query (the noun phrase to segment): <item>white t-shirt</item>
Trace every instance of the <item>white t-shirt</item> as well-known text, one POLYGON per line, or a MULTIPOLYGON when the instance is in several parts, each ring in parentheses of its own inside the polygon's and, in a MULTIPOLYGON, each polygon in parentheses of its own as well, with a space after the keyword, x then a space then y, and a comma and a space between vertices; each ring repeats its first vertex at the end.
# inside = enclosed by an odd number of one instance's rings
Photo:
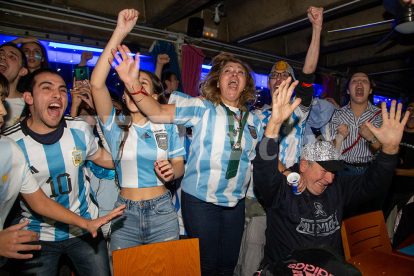
POLYGON ((21 114, 25 106, 25 102, 23 98, 6 98, 5 101, 5 106, 7 113, 7 114, 4 118, 4 123, 2 127, 2 129, 4 129, 10 126, 15 124, 20 117, 21 114))

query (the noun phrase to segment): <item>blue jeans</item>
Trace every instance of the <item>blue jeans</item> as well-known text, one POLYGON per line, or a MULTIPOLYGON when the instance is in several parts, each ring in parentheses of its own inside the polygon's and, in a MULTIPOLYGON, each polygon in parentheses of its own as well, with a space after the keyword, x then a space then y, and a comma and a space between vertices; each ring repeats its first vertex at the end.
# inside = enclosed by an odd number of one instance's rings
POLYGON ((167 241, 178 240, 179 236, 179 231, 178 216, 175 207, 172 202, 171 193, 168 191, 160 196, 149 200, 137 201, 133 201, 125 198, 119 195, 115 204, 115 208, 120 206, 126 203, 126 208, 122 216, 113 220, 111 224, 111 228, 110 245, 109 249, 112 257, 112 251, 141 245, 167 241))
POLYGON ((201 266, 201 271, 203 276, 216 275, 232 275, 237 262, 244 228, 245 210, 245 203, 244 199, 240 200, 235 207, 224 207, 202 201, 195 197, 182 191, 182 210, 185 227, 190 238, 199 238, 201 266))
POLYGON ((97 237, 93 238, 91 234, 86 234, 79 237, 71 238, 64 241, 46 241, 30 242, 29 244, 41 245, 41 250, 37 251, 32 251, 33 257, 32 259, 24 260, 13 260, 17 263, 14 265, 15 269, 19 270, 20 275, 43 275, 48 276, 53 275, 57 275, 57 271, 59 258, 62 254, 67 254, 71 260, 77 271, 81 275, 89 276, 90 275, 110 275, 108 253, 106 243, 100 230, 97 237))

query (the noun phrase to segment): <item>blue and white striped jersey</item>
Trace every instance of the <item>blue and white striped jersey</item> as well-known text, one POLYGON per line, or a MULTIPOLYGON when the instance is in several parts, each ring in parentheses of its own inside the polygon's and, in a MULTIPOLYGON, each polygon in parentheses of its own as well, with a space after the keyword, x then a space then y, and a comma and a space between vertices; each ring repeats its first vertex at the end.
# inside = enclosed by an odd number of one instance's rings
POLYGON ((26 194, 35 193, 39 188, 39 187, 28 166, 24 155, 21 149, 14 141, 9 138, 4 136, 0 136, 0 150, 1 154, 0 159, 0 231, 3 230, 3 225, 7 216, 17 197, 20 192, 26 194))
MULTIPOLYGON (((294 111, 290 117, 282 124, 279 135, 281 140, 279 146, 279 159, 286 167, 290 167, 299 162, 300 150, 301 150, 303 137, 306 125, 306 121, 308 117, 310 108, 305 106, 299 105, 294 111)), ((254 111, 255 115, 260 119, 266 127, 271 115, 271 106, 266 105, 262 108, 254 111)), ((291 103, 296 99, 292 98, 291 103)))
MULTIPOLYGON (((115 164, 119 182, 121 187, 128 188, 144 188, 165 185, 157 176, 154 170, 154 162, 159 158, 163 157, 167 160, 173 158, 185 155, 185 150, 179 138, 177 127, 172 124, 155 124, 149 121, 144 126, 132 125, 129 129, 128 136, 124 145, 122 157, 119 163, 117 159, 122 132, 116 123, 115 118, 115 108, 112 108, 111 114, 107 122, 101 127, 111 149, 111 153, 115 164)), ((124 122, 124 116, 120 114, 120 122, 124 122)))
MULTIPOLYGON (((339 109, 336 109, 329 124, 329 140, 332 141, 336 138, 337 132, 337 127, 342 124, 348 125, 349 135, 344 140, 341 146, 341 153, 352 145, 357 139, 359 135, 359 126, 368 121, 381 109, 373 105, 369 102, 365 111, 357 120, 350 106, 350 101, 347 105, 339 109)), ((344 160, 349 163, 364 163, 372 161, 375 157, 370 148, 369 143, 362 137, 355 146, 344 154, 342 156, 344 160)), ((378 129, 382 124, 382 115, 380 113, 371 120, 371 123, 378 129)))
MULTIPOLYGON (((36 140, 31 136, 25 120, 5 130, 4 135, 12 139, 19 145, 23 152, 32 173, 45 194, 57 202, 73 212, 87 219, 97 219, 98 209, 95 196, 90 186, 89 179, 84 165, 85 159, 95 154, 98 149, 98 144, 89 125, 83 119, 64 116, 63 121, 63 133, 60 139, 56 142, 52 144, 42 144, 36 140)), ((61 241, 88 233, 78 227, 59 222, 35 213, 30 207, 23 202, 20 203, 23 210, 21 223, 29 219, 30 222, 26 229, 39 233, 39 240, 46 241, 61 241)))
MULTIPOLYGON (((263 128, 259 119, 250 112, 245 126, 241 143, 243 151, 241 157, 237 174, 234 178, 228 179, 225 178, 226 173, 231 151, 232 150, 228 134, 228 122, 226 110, 220 105, 214 106, 211 102, 191 97, 183 93, 175 92, 170 97, 170 102, 176 105, 174 124, 183 124, 187 127, 193 127, 193 137, 187 162, 185 174, 181 184, 183 191, 196 197, 201 200, 223 206, 235 206, 240 199, 244 198, 251 174, 250 167, 251 160, 255 158, 255 145, 262 139, 263 133, 263 128)), ((241 112, 236 108, 228 107, 239 116, 241 112)), ((237 126, 237 120, 235 120, 235 126, 237 126)))

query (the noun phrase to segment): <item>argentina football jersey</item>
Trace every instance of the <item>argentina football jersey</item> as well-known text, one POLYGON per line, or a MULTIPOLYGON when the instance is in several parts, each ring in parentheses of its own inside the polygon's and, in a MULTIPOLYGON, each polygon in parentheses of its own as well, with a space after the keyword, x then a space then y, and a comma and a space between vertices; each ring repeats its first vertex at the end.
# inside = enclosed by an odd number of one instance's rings
POLYGON ((20 148, 14 141, 9 138, 4 136, 0 136, 0 150, 1 154, 0 163, 0 232, 3 228, 3 225, 8 214, 19 193, 30 194, 35 192, 40 188, 30 171, 24 156, 20 148))
MULTIPOLYGON (((22 150, 31 172, 46 195, 71 211, 87 219, 97 219, 98 208, 95 196, 91 188, 84 164, 86 159, 96 153, 98 149, 98 145, 89 125, 81 119, 65 116, 57 129, 47 135, 48 137, 56 135, 58 141, 51 143, 43 143, 38 140, 41 135, 34 136, 32 131, 28 128, 25 120, 5 130, 4 134, 15 141, 22 150)), ((88 232, 78 227, 59 222, 35 213, 22 200, 21 205, 23 210, 22 214, 23 218, 21 222, 31 220, 26 229, 39 233, 39 240, 46 241, 60 241, 85 234, 88 232)))
MULTIPOLYGON (((193 133, 193 137, 189 151, 185 174, 181 184, 183 191, 204 201, 213 203, 222 206, 235 206, 240 199, 244 198, 251 173, 249 166, 251 161, 255 156, 255 147, 258 141, 262 140, 263 132, 262 124, 258 118, 250 112, 243 130, 243 136, 241 142, 242 151, 239 165, 236 176, 226 180, 226 173, 230 156, 232 150, 228 133, 229 129, 227 114, 225 108, 220 105, 215 106, 211 102, 191 97, 185 94, 178 92, 174 92, 170 97, 169 103, 175 104, 175 115, 174 124, 182 124, 188 127, 192 127, 193 133)), ((241 113, 237 108, 228 107, 240 117, 241 113)))
MULTIPOLYGON (((118 156, 119 148, 122 138, 122 130, 117 124, 115 120, 115 108, 113 107, 109 118, 106 123, 102 125, 102 129, 111 149, 111 152, 116 168, 120 185, 123 188, 145 188, 165 185, 162 181, 156 174, 154 170, 154 162, 163 156, 166 160, 185 155, 185 150, 179 138, 177 127, 172 124, 156 124, 149 121, 143 126, 132 124, 128 131, 128 136, 125 142, 120 160, 118 163, 118 156)), ((121 123, 125 121, 124 115, 120 114, 119 117, 121 123)))
MULTIPOLYGON (((300 105, 301 106, 296 107, 294 111, 290 117, 282 124, 279 135, 281 140, 279 146, 279 159, 286 167, 290 167, 299 161, 300 150, 301 150, 304 131, 306 126, 306 122, 309 112, 309 107, 305 107, 300 105)), ((264 125, 267 125, 271 115, 271 107, 268 105, 266 105, 261 109, 254 111, 256 116, 262 121, 264 125)), ((292 98, 291 103, 293 102, 295 98, 292 98)))

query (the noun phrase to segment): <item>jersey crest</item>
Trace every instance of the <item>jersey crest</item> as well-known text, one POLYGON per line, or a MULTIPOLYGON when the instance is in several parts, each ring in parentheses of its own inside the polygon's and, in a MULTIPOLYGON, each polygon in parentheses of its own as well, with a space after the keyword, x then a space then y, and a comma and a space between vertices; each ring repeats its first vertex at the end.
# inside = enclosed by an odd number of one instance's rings
POLYGON ((168 134, 166 133, 159 133, 155 134, 158 147, 163 150, 167 151, 168 149, 168 134))
POLYGON ((248 125, 248 128, 252 137, 254 138, 252 139, 257 139, 257 134, 256 130, 254 126, 248 125))
POLYGON ((1 177, 1 184, 4 184, 9 178, 9 176, 7 172, 1 177))
POLYGON ((76 150, 76 148, 74 148, 74 151, 72 153, 72 161, 74 166, 77 167, 81 166, 84 162, 83 161, 82 154, 82 150, 76 150))

